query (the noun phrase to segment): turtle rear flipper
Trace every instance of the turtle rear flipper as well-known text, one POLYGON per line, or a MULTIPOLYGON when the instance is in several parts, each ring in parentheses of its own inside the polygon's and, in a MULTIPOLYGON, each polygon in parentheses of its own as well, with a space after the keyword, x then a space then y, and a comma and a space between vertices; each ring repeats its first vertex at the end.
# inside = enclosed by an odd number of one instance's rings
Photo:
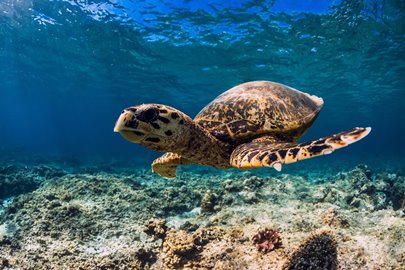
POLYGON ((270 143, 264 140, 259 142, 246 143, 239 146, 232 152, 230 162, 233 167, 245 169, 264 167, 274 167, 277 171, 281 171, 282 164, 287 164, 314 157, 332 153, 335 150, 344 147, 361 139, 368 135, 371 130, 370 126, 366 128, 354 128, 348 131, 343 132, 312 141, 298 144, 292 143, 270 143))

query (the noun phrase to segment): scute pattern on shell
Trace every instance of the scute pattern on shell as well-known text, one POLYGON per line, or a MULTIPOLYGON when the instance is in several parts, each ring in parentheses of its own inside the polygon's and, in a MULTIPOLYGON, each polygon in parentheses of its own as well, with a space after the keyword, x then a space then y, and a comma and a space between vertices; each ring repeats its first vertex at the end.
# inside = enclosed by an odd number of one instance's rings
POLYGON ((218 139, 231 143, 236 143, 264 135, 288 134, 289 141, 293 141, 299 137, 307 130, 314 120, 322 107, 323 103, 322 99, 307 94, 278 83, 263 81, 256 81, 239 85, 223 93, 210 103, 195 117, 194 121, 207 130, 218 139))

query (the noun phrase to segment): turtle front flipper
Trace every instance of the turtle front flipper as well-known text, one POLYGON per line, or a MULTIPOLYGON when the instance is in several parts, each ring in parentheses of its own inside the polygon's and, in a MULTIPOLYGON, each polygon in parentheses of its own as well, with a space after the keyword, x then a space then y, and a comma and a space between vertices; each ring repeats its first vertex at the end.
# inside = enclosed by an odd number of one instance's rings
POLYGON ((176 169, 178 165, 184 165, 191 164, 191 162, 186 159, 183 158, 179 155, 175 153, 171 153, 169 152, 154 160, 152 164, 152 172, 154 172, 164 177, 171 178, 175 178, 176 176, 176 169))
POLYGON ((366 128, 357 128, 312 141, 298 144, 292 143, 271 143, 265 140, 243 144, 239 146, 232 152, 230 160, 231 165, 236 168, 247 169, 263 167, 272 167, 279 171, 282 169, 282 164, 287 164, 314 157, 329 154, 338 149, 360 140, 369 134, 372 128, 368 127, 366 128))

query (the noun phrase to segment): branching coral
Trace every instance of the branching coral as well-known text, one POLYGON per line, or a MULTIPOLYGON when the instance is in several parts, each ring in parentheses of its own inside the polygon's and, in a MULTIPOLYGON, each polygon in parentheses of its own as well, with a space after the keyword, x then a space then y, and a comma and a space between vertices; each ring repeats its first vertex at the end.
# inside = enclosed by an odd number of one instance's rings
POLYGON ((281 246, 281 238, 279 234, 276 230, 266 228, 262 230, 257 231, 259 232, 253 236, 252 239, 258 251, 261 251, 265 253, 274 249, 280 246, 281 246))

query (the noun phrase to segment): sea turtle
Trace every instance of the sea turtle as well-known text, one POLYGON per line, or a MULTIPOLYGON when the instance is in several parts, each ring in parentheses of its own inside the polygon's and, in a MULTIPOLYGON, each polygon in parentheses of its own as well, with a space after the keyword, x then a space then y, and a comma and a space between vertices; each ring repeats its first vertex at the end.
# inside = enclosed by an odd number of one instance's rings
POLYGON ((140 144, 154 150, 166 152, 152 163, 152 170, 162 176, 172 178, 176 176, 176 169, 177 165, 198 164, 211 166, 222 169, 234 168, 247 169, 263 167, 272 167, 280 172, 283 165, 314 157, 332 153, 336 149, 344 147, 363 138, 369 134, 372 128, 356 128, 309 142, 297 143, 298 139, 305 133, 315 120, 323 105, 322 98, 302 92, 282 84, 266 81, 254 81, 241 84, 223 93, 202 109, 193 120, 188 116, 180 111, 169 106, 157 104, 144 104, 124 109, 115 124, 114 131, 120 133, 123 137, 131 142, 140 144))

